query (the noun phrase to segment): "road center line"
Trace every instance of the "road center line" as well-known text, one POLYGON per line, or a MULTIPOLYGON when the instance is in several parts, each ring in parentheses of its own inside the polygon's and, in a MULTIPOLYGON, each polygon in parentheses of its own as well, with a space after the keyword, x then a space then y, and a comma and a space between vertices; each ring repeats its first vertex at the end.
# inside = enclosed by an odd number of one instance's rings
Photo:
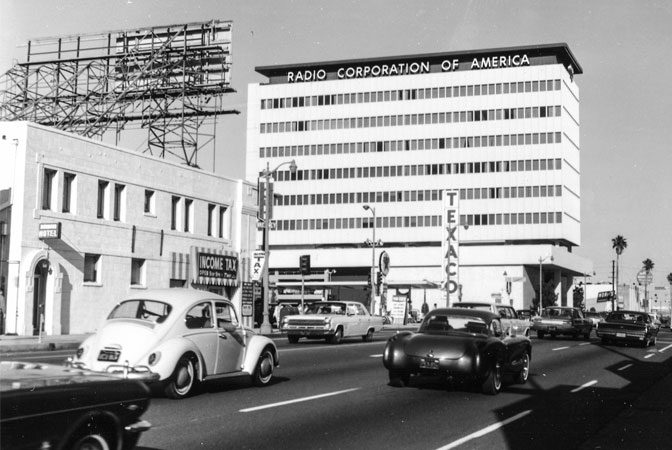
POLYGON ((554 351, 558 350, 562 350, 570 348, 568 346, 564 346, 564 347, 553 348, 552 350, 554 351))
POLYGON ((671 344, 667 346, 662 349, 659 350, 659 352, 662 352, 671 348, 672 348, 672 344, 671 344))
POLYGON ((527 410, 505 420, 500 422, 498 422, 462 438, 457 440, 436 450, 447 450, 455 448, 467 442, 476 438, 481 437, 502 427, 527 415, 533 411, 531 410, 527 410))
POLYGON ((579 344, 579 346, 591 345, 593 343, 589 342, 587 342, 579 344))
POLYGON ((570 391, 571 393, 575 393, 580 391, 584 389, 597 383, 599 381, 595 380, 590 381, 570 391))
POLYGON ((634 365, 632 364, 626 364, 626 365, 616 370, 620 371, 624 370, 634 365))
POLYGON ((239 412, 251 412, 285 405, 313 400, 326 397, 352 392, 361 389, 359 388, 353 388, 349 389, 327 393, 313 396, 296 399, 282 402, 275 403, 254 407, 239 410, 239 412))
POLYGON ((652 357, 656 354, 654 353, 650 353, 646 355, 645 354, 644 359, 647 359, 652 357))
POLYGON ((372 358, 378 358, 383 356, 383 354, 374 354, 369 356, 372 358))

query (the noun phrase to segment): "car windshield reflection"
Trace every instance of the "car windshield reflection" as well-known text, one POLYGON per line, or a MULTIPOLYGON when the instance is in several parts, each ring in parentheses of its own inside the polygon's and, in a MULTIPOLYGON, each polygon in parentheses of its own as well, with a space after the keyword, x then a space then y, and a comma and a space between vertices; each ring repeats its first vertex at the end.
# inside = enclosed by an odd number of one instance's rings
POLYGON ((306 311, 306 314, 345 314, 345 303, 329 302, 319 302, 321 303, 316 303, 309 306, 306 311))
POLYGON ((137 319, 154 323, 160 323, 164 322, 171 312, 172 307, 165 303, 152 300, 128 300, 117 305, 108 316, 108 320, 113 319, 137 319))
POLYGON ((547 308, 543 310, 542 317, 558 317, 571 318, 572 316, 572 310, 568 309, 548 308, 547 308))
POLYGON ((488 335, 488 326, 481 318, 475 317, 454 315, 438 314, 433 314, 425 318, 422 323, 419 330, 421 332, 442 332, 453 331, 483 334, 488 335))

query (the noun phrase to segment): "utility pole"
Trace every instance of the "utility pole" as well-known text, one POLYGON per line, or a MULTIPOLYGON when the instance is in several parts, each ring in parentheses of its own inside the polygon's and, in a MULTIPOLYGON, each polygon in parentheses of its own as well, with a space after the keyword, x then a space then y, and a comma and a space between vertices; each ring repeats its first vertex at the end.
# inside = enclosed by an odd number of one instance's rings
POLYGON ((615 266, 615 262, 616 261, 612 260, 612 299, 611 303, 612 311, 615 311, 615 266))

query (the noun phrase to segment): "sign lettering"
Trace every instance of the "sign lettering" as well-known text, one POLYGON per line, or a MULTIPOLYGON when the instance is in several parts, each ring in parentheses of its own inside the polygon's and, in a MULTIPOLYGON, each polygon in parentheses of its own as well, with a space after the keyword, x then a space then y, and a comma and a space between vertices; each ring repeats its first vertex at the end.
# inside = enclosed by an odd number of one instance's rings
POLYGON ((459 196, 457 190, 445 190, 443 200, 443 216, 444 218, 442 232, 442 283, 445 287, 448 293, 452 294, 457 292, 459 288, 459 254, 458 250, 459 246, 459 196))
POLYGON ((198 275, 200 277, 209 277, 227 279, 237 279, 238 271, 238 260, 235 256, 206 253, 197 253, 198 275))

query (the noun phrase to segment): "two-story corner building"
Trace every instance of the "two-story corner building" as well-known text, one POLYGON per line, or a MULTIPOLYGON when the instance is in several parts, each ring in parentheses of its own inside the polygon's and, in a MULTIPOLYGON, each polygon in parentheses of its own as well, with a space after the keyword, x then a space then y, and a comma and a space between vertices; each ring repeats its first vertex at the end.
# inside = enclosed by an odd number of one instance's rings
POLYGON ((37 334, 41 328, 45 334, 67 334, 92 332, 114 305, 132 290, 169 287, 183 287, 205 289, 230 297, 241 306, 240 283, 249 279, 249 257, 256 241, 256 185, 110 145, 76 135, 25 122, 1 122, 0 127, 0 190, 3 194, 0 217, 3 223, 1 275, 5 298, 5 332, 23 335, 37 334))
POLYGON ((274 227, 270 233, 270 272, 296 273, 300 255, 309 254, 316 274, 329 270, 334 276, 323 285, 342 297, 365 299, 366 277, 384 249, 391 264, 385 283, 391 290, 386 297, 409 296, 417 309, 423 301, 446 305, 442 286, 449 285, 450 303, 458 299, 502 302, 527 309, 539 294, 540 277, 555 290, 559 304, 567 305, 572 278, 592 271, 592 264, 571 251, 581 243, 580 141, 579 90, 575 78, 583 70, 565 43, 454 52, 256 67, 269 81, 248 86, 247 180, 256 180, 261 171, 294 159, 299 169, 293 175, 285 164, 275 172, 274 227), (374 256, 365 240, 382 241, 374 256))

